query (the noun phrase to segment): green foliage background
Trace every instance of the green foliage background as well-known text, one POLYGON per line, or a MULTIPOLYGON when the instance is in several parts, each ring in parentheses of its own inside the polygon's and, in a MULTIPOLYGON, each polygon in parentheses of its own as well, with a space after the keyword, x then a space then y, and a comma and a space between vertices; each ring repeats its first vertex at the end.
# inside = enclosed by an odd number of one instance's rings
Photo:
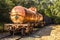
POLYGON ((49 0, 0 0, 0 22, 2 19, 4 23, 5 22, 10 22, 9 17, 9 13, 13 7, 18 5, 23 6, 27 8, 32 7, 30 6, 35 6, 37 8, 38 12, 42 13, 42 14, 47 16, 51 18, 54 22, 55 23, 60 24, 60 0, 51 0, 53 1, 49 0), (3 19, 3 18, 4 18, 5 19, 3 19))

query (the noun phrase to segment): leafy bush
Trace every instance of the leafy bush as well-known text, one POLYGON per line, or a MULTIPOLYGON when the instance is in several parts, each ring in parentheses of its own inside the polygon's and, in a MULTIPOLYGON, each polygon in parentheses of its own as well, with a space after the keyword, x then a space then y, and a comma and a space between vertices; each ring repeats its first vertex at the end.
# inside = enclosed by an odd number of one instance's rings
POLYGON ((3 28, 3 26, 0 22, 0 32, 3 28))
POLYGON ((47 16, 51 17, 53 19, 54 23, 56 23, 59 24, 60 23, 60 0, 56 0, 56 1, 54 1, 49 4, 46 10, 44 11, 47 16), (46 14, 46 13, 48 13, 46 14), (47 12, 48 11, 48 12, 47 12), (48 14, 48 15, 47 14, 48 14))
POLYGON ((44 0, 40 1, 39 5, 37 5, 38 11, 42 12, 43 14, 51 18, 52 20, 53 18, 54 23, 55 23, 59 24, 60 22, 60 0, 51 0, 53 1, 47 0, 44 0))

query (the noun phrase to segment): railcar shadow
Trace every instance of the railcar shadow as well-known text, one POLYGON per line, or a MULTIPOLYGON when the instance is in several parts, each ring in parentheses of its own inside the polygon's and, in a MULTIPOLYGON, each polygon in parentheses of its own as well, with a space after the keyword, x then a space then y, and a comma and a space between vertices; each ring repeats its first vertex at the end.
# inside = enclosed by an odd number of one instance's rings
POLYGON ((29 36, 25 36, 28 38, 29 37, 35 38, 39 38, 43 36, 49 36, 50 35, 52 30, 55 30, 51 27, 53 26, 47 26, 43 28, 40 28, 36 31, 33 33, 32 32, 29 36))

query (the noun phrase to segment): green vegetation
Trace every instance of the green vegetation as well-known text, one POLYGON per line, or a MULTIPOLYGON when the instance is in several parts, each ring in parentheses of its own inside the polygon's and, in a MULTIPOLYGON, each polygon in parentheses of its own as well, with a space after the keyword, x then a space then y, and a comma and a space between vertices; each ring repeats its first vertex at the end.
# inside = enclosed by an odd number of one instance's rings
POLYGON ((0 22, 0 31, 2 31, 3 27, 3 26, 0 22))
POLYGON ((52 18, 55 24, 60 24, 60 0, 57 0, 55 1, 50 2, 50 4, 48 4, 46 9, 44 11, 45 15, 48 15, 46 16, 51 17, 51 20, 52 18))

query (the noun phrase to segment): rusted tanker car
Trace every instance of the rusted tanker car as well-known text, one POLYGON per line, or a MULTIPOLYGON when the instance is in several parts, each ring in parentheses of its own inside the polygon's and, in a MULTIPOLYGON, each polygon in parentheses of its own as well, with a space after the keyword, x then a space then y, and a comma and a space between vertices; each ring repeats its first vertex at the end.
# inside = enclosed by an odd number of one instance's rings
POLYGON ((32 8, 30 8, 28 9, 21 6, 15 6, 10 13, 10 18, 13 23, 14 24, 5 24, 5 29, 10 31, 11 35, 14 31, 17 32, 21 32, 21 34, 30 33, 33 29, 34 27, 38 27, 38 25, 40 25, 39 27, 41 27, 42 24, 43 27, 43 16, 41 14, 37 13, 35 7, 32 11, 32 8))

